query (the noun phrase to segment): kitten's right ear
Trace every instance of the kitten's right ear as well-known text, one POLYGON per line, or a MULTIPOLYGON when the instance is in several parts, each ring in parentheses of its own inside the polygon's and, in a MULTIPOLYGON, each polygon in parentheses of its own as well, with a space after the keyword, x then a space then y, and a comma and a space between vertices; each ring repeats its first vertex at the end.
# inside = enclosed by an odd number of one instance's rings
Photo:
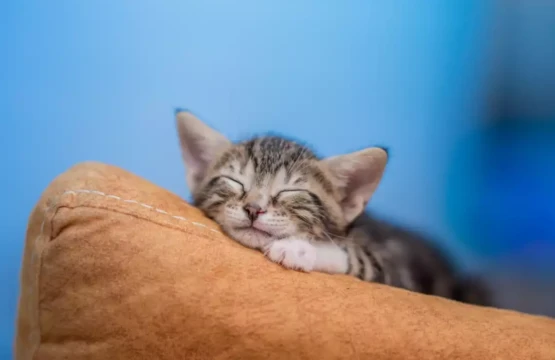
POLYGON ((383 175, 388 157, 387 149, 377 147, 373 147, 348 154, 336 156, 322 160, 336 179, 336 183, 343 193, 343 197, 341 204, 346 221, 350 223, 363 212, 366 205, 372 195, 376 189, 383 175))
POLYGON ((176 121, 183 159, 185 163, 186 171, 187 183, 191 192, 193 193, 206 175, 211 163, 221 151, 230 146, 231 142, 224 136, 205 124, 190 112, 181 110, 176 110, 176 121))

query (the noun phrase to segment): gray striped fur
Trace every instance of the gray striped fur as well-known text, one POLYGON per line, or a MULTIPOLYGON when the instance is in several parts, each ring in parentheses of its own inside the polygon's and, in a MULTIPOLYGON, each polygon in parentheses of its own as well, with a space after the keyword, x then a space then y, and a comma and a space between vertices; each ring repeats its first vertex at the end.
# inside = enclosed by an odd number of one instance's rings
POLYGON ((373 148, 352 154, 329 159, 320 159, 307 147, 294 141, 275 136, 264 136, 233 144, 189 113, 179 113, 178 128, 187 170, 188 183, 196 206, 217 222, 228 235, 246 246, 264 251, 273 242, 293 236, 306 239, 312 243, 333 243, 347 254, 348 266, 346 273, 365 281, 377 282, 414 291, 487 306, 490 302, 486 289, 477 282, 460 276, 445 255, 428 241, 417 234, 378 220, 363 210, 381 177, 387 156, 383 150, 373 148), (252 228, 253 218, 245 213, 247 204, 255 204, 262 214, 269 219, 262 231, 252 228))

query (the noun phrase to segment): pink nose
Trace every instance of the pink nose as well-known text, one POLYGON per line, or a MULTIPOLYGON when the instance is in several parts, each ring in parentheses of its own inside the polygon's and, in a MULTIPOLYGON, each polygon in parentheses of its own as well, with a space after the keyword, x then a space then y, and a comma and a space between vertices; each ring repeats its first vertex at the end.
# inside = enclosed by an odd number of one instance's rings
POLYGON ((251 220, 252 221, 253 221, 261 214, 267 212, 263 210, 258 204, 254 203, 249 203, 244 206, 244 209, 251 220))

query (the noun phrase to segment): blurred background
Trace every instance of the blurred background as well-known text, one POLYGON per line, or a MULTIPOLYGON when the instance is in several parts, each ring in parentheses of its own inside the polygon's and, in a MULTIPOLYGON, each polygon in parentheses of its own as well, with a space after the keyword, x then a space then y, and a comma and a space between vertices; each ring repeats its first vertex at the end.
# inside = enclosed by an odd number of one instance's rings
POLYGON ((271 130, 306 141, 325 156, 351 151, 377 143, 391 148, 390 166, 370 206, 381 217, 426 232, 450 251, 464 269, 483 273, 494 286, 501 306, 555 317, 555 58, 555 0, 363 1, 164 1, 5 1, 0 4, 0 98, 3 207, 0 260, 0 359, 11 356, 21 258, 27 218, 42 191, 54 177, 79 161, 94 160, 120 166, 184 197, 188 197, 174 126, 173 108, 187 107, 234 140, 271 130))

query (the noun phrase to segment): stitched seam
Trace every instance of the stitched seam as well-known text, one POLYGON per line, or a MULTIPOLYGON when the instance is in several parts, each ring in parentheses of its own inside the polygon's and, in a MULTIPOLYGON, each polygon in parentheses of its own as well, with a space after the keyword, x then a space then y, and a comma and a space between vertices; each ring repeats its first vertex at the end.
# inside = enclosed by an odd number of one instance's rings
POLYGON ((104 197, 130 204, 134 204, 192 225, 204 228, 215 233, 222 234, 222 232, 198 222, 193 221, 178 215, 173 215, 166 211, 139 201, 130 199, 125 199, 119 196, 94 190, 79 189, 77 190, 68 190, 57 196, 51 205, 45 208, 39 234, 33 244, 31 255, 31 267, 33 270, 38 266, 36 273, 32 273, 33 277, 30 286, 30 299, 36 292, 36 301, 29 302, 29 310, 35 324, 35 329, 31 330, 29 336, 28 340, 31 345, 31 349, 29 359, 34 359, 40 345, 41 334, 40 321, 39 295, 38 293, 41 269, 41 260, 42 252, 38 246, 41 239, 45 236, 44 231, 45 226, 48 216, 52 211, 52 217, 50 220, 50 230, 52 230, 52 223, 58 209, 62 207, 59 203, 62 197, 69 195, 90 194, 104 197))
MULTIPOLYGON (((125 203, 136 204, 143 207, 171 217, 180 221, 183 222, 189 223, 198 227, 201 227, 213 232, 220 234, 223 232, 212 228, 204 224, 190 220, 182 216, 173 215, 162 209, 157 208, 153 206, 135 200, 127 199, 114 195, 104 193, 99 191, 93 190, 68 190, 61 194, 60 197, 63 197, 64 195, 71 194, 75 195, 84 193, 87 194, 92 194, 109 198, 117 200, 125 203)), ((56 207, 56 205, 51 207, 56 207)))

